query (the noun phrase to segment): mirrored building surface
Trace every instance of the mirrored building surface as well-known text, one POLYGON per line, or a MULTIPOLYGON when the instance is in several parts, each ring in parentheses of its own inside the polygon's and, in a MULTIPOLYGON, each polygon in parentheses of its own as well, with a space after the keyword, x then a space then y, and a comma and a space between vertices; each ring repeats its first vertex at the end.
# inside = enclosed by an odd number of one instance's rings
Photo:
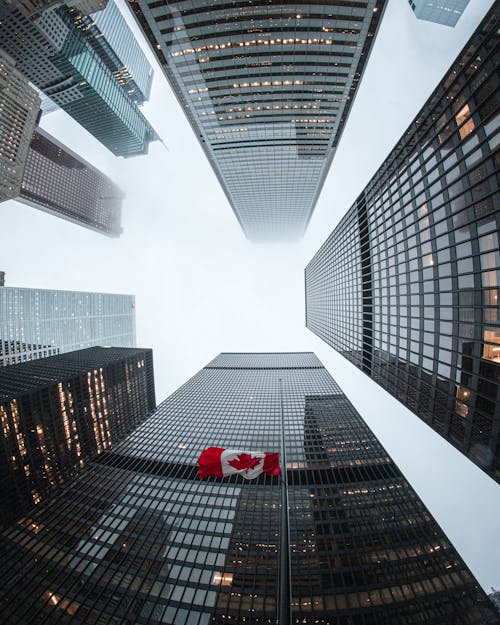
POLYGON ((155 407, 152 350, 94 347, 86 349, 18 364, 0 369, 0 420, 2 431, 0 450, 0 495, 2 503, 0 510, 0 527, 4 527, 24 516, 28 511, 73 477, 94 457, 110 449, 144 419, 155 407))
POLYGON ((469 0, 409 0, 409 3, 417 18, 423 20, 454 27, 467 7, 469 0))
POLYGON ((35 19, 31 19, 22 13, 15 3, 1 2, 0 7, 0 18, 2 25, 0 32, 0 47, 14 58, 19 71, 57 105, 63 109, 115 155, 127 157, 147 153, 150 142, 159 137, 125 89, 89 42, 81 27, 85 16, 78 9, 63 5, 51 7, 35 19))
POLYGON ((317 358, 312 353, 221 354, 178 390, 120 444, 101 454, 60 496, 41 505, 0 536, 6 567, 1 571, 0 600, 3 617, 20 625, 38 623, 172 625, 238 623, 275 624, 284 597, 279 588, 280 550, 288 550, 289 566, 281 571, 291 587, 289 623, 357 624, 497 624, 495 610, 425 506, 317 358), (196 462, 201 451, 211 445, 244 450, 280 451, 283 430, 287 459, 287 509, 279 506, 285 485, 276 477, 264 474, 252 482, 236 476, 222 480, 198 478, 196 462), (289 534, 280 530, 286 509, 289 534))
POLYGON ((496 480, 500 481, 500 271, 499 234, 500 225, 499 166, 498 31, 499 3, 495 3, 455 62, 373 178, 306 268, 306 326, 375 380, 496 480))
POLYGON ((384 0, 369 0, 365 2, 315 2, 311 4, 262 0, 228 3, 221 0, 196 0, 192 3, 157 0, 132 0, 129 4, 176 95, 247 237, 253 241, 295 240, 301 237, 306 229, 339 141, 371 49, 385 4, 384 0))
POLYGON ((136 103, 141 104, 148 100, 150 95, 153 75, 153 70, 132 31, 126 22, 114 0, 110 0, 105 9, 91 15, 90 19, 84 19, 85 29, 90 42, 99 52, 113 72, 118 81, 123 85, 129 95, 136 103))
POLYGON ((7 287, 1 287, 0 292, 0 366, 12 364, 95 346, 135 347, 135 297, 130 295, 7 287))

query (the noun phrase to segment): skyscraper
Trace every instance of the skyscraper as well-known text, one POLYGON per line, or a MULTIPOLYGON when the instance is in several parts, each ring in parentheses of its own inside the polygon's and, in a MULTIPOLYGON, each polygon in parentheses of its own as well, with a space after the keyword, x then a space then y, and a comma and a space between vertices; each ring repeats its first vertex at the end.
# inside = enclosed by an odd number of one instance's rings
POLYGON ((496 608, 499 613, 500 613, 500 591, 498 591, 492 588, 492 592, 488 596, 491 601, 496 608))
POLYGON ((0 201, 15 198, 19 193, 32 133, 39 114, 40 100, 34 89, 30 87, 27 80, 15 69, 15 61, 0 48, 0 201))
MULTIPOLYGON (((20 11, 27 17, 34 19, 38 17, 46 10, 54 6, 57 6, 63 4, 62 0, 8 0, 13 2, 20 11)), ((75 8, 86 14, 96 12, 105 8, 108 0, 67 0, 63 3, 67 6, 75 8)))
POLYGON ((250 623, 280 623, 365 623, 385 625, 417 624, 450 625, 499 623, 492 606, 436 522, 382 447, 315 356, 309 353, 273 354, 221 354, 157 408, 156 412, 118 445, 100 455, 63 494, 43 504, 1 535, 4 566, 0 572, 0 601, 3 618, 18 625, 43 623, 168 625, 250 623), (234 476, 223 481, 197 478, 196 458, 208 444, 237 449, 278 451, 284 439, 288 471, 284 480, 264 474, 253 482, 234 476), (289 506, 280 507, 286 493, 289 506), (284 554, 290 562, 282 568, 284 554))
POLYGON ((135 347, 135 300, 133 295, 51 290, 11 287, 1 287, 0 292, 0 366, 8 365, 94 346, 135 347))
POLYGON ((496 480, 500 481, 500 318, 498 299, 500 284, 498 118, 499 110, 497 64, 499 6, 496 2, 445 76, 364 190, 306 268, 306 326, 370 376, 496 480))
POLYGON ((469 0, 409 0, 409 3, 417 18, 423 20, 454 27, 467 7, 469 0))
POLYGON ((123 17, 114 0, 110 0, 106 8, 94 14, 88 19, 84 19, 85 28, 91 44, 95 46, 101 56, 112 70, 116 77, 136 103, 141 104, 149 99, 153 75, 153 70, 130 28, 123 17))
POLYGON ((297 239, 303 235, 317 200, 340 138, 372 46, 384 7, 384 0, 346 5, 343 1, 293 5, 273 0, 264 4, 247 0, 236 4, 203 2, 190 6, 180 1, 136 0, 130 5, 218 178, 246 236, 255 242, 297 239))
POLYGON ((0 495, 2 503, 0 514, 0 528, 23 516, 34 506, 73 477, 94 457, 110 449, 144 419, 155 407, 155 400, 152 355, 151 350, 94 347, 88 349, 0 368, 0 420, 2 427, 0 495))
POLYGON ((89 42, 79 26, 83 19, 83 14, 76 9, 65 6, 53 7, 46 10, 37 19, 31 19, 22 14, 12 3, 0 3, 1 30, 0 35, 0 47, 7 51, 16 61, 18 69, 56 104, 62 108, 114 154, 120 156, 132 156, 146 153, 150 142, 158 138, 152 127, 122 85, 89 42))
POLYGON ((121 224, 121 207, 124 194, 111 180, 96 168, 40 128, 37 128, 33 135, 27 157, 22 184, 18 200, 50 213, 91 229, 112 236, 119 236, 122 231, 121 224))

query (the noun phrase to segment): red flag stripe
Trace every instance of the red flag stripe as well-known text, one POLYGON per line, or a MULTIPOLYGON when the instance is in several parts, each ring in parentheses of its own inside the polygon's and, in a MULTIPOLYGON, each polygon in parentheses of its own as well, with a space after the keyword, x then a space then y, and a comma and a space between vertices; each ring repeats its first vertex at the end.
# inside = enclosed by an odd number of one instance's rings
POLYGON ((228 450, 218 447, 209 447, 202 452, 199 457, 198 462, 199 467, 198 472, 200 479, 211 476, 221 478, 227 475, 239 473, 247 479, 253 479, 263 472, 272 475, 280 475, 279 454, 275 452, 264 452, 248 451, 228 450))
POLYGON ((222 478, 223 476, 221 462, 221 455, 225 448, 209 447, 202 452, 198 460, 199 469, 198 474, 201 479, 211 476, 222 478))

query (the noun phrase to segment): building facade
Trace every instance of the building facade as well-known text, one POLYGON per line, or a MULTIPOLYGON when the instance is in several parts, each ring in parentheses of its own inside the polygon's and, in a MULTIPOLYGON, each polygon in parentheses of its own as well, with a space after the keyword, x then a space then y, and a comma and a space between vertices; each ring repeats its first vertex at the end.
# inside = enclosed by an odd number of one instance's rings
POLYGON ((16 199, 54 215, 101 233, 116 237, 121 234, 121 210, 124 194, 109 178, 85 160, 70 150, 41 128, 37 128, 33 135, 27 157, 20 193, 16 199))
POLYGON ((36 19, 27 18, 14 4, 2 3, 0 7, 2 26, 0 33, 0 48, 4 49, 15 59, 18 69, 56 104, 63 109, 115 155, 128 157, 146 153, 150 142, 158 138, 154 130, 122 85, 90 44, 81 28, 85 16, 76 9, 65 6, 53 7, 46 10, 36 19))
POLYGON ((154 410, 155 402, 152 350, 94 347, 87 349, 18 364, 0 369, 0 420, 2 427, 0 458, 1 473, 0 492, 2 503, 0 515, 0 527, 5 527, 26 514, 31 509, 72 478, 96 456, 109 450, 154 410))
POLYGON ((85 28, 91 44, 95 46, 101 56, 112 70, 118 81, 122 84, 133 101, 138 104, 142 104, 149 99, 153 75, 153 70, 140 46, 122 14, 114 1, 110 0, 104 10, 92 14, 91 19, 92 25, 85 19, 85 28))
POLYGON ((313 353, 280 354, 221 354, 158 407, 155 413, 118 445, 100 455, 64 493, 42 505, 0 536, 5 565, 0 573, 0 604, 5 619, 18 625, 43 623, 165 625, 263 624, 290 623, 410 625, 491 624, 498 622, 492 605, 419 498, 313 353), (196 462, 201 450, 210 445, 236 449, 279 451, 283 439, 288 466, 285 480, 264 474, 252 482, 236 476, 222 480, 198 478, 196 462), (292 598, 278 589, 280 567, 292 598), (290 556, 286 570, 280 566, 282 553, 290 556), (289 605, 287 620, 282 617, 283 600, 289 605), (285 491, 289 506, 280 506, 285 491))
POLYGON ((496 590, 492 588, 492 592, 488 596, 491 601, 499 613, 500 613, 500 591, 496 590))
POLYGON ((302 236, 309 221, 340 138, 375 37, 384 6, 384 0, 350 4, 344 2, 284 3, 246 0, 235 5, 197 0, 188 7, 183 1, 140 0, 129 3, 177 97, 247 237, 254 241, 294 240, 302 236))
POLYGON ((500 280, 499 230, 500 222, 498 141, 499 105, 495 55, 497 51, 499 6, 496 2, 446 75, 378 171, 306 268, 306 326, 385 388, 435 430, 498 481, 500 477, 500 313, 498 303, 500 280))
POLYGON ((409 0, 409 3, 417 18, 423 20, 454 27, 462 15, 470 0, 409 0))
POLYGON ((130 295, 37 289, 12 287, 1 287, 0 292, 0 367, 94 346, 135 347, 136 343, 135 328, 135 297, 130 295))
POLYGON ((105 8, 108 0, 67 0, 63 3, 62 0, 13 0, 13 4, 27 17, 33 19, 41 16, 44 11, 52 7, 64 4, 77 9, 83 13, 88 14, 99 11, 105 8))
POLYGON ((33 88, 29 85, 27 80, 17 71, 15 61, 0 48, 0 201, 15 198, 19 193, 25 165, 32 134, 37 121, 40 107, 40 99, 33 88))

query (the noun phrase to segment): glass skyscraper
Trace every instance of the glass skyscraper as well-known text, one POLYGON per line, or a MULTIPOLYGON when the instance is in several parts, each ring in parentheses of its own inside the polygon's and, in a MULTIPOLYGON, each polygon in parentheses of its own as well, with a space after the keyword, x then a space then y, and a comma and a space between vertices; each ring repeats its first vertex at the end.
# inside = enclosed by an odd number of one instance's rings
POLYGON ((28 83, 25 77, 17 71, 15 61, 0 48, 0 201, 15 198, 19 193, 32 133, 38 118, 40 107, 40 99, 35 91, 28 83))
POLYGON ((131 295, 37 289, 13 287, 0 287, 0 366, 8 365, 94 346, 135 347, 135 297, 131 295))
POLYGON ((214 1, 194 0, 190 5, 182 1, 132 0, 130 5, 210 162, 247 237, 254 241, 294 240, 301 237, 306 229, 340 138, 372 46, 384 7, 385 1, 290 3, 277 1, 247 0, 233 4, 214 1))
POLYGON ((109 0, 106 8, 94 14, 88 19, 84 19, 85 29, 90 42, 94 45, 105 61, 114 73, 116 78, 124 87, 129 95, 136 103, 141 104, 149 99, 153 75, 153 70, 130 28, 123 17, 114 0, 109 0), (93 26, 89 22, 93 22, 93 26))
POLYGON ((0 7, 0 18, 3 26, 0 32, 0 46, 16 60, 17 68, 55 103, 62 108, 116 156, 132 156, 146 153, 150 142, 158 138, 154 130, 125 89, 86 38, 80 26, 85 16, 76 9, 63 6, 50 8, 34 21, 25 16, 12 4, 1 2, 0 7))
POLYGON ((118 236, 122 233, 121 222, 121 208, 124 194, 111 180, 96 168, 40 128, 37 128, 33 135, 26 161, 20 193, 16 199, 20 201, 98 232, 112 236, 118 236))
POLYGON ((500 482, 500 259, 499 133, 498 22, 500 7, 496 2, 434 92, 364 190, 306 268, 306 326, 366 373, 495 479, 500 482))
POLYGON ((110 449, 144 419, 155 407, 152 351, 143 349, 94 347, 60 355, 0 368, 0 420, 2 435, 0 442, 0 496, 2 503, 0 511, 0 527, 4 527, 24 516, 28 511, 72 478, 94 457, 110 449))
POLYGON ((454 27, 469 3, 469 0, 409 0, 409 3, 417 18, 423 20, 454 27))
POLYGON ((167 625, 275 624, 285 601, 291 614, 278 622, 290 624, 483 625, 499 623, 494 609, 445 535, 401 473, 316 357, 310 353, 221 354, 177 391, 121 443, 100 454, 64 492, 42 504, 0 535, 4 562, 0 575, 0 604, 4 620, 21 625, 37 625, 41 623, 167 625), (222 480, 198 478, 196 462, 201 450, 210 445, 247 450, 279 451, 283 439, 287 458, 286 480, 264 474, 251 483, 236 476, 222 480), (288 555, 289 566, 280 568, 281 555, 288 555), (291 596, 278 584, 279 574, 291 596), (286 492, 289 506, 280 506, 286 492))

